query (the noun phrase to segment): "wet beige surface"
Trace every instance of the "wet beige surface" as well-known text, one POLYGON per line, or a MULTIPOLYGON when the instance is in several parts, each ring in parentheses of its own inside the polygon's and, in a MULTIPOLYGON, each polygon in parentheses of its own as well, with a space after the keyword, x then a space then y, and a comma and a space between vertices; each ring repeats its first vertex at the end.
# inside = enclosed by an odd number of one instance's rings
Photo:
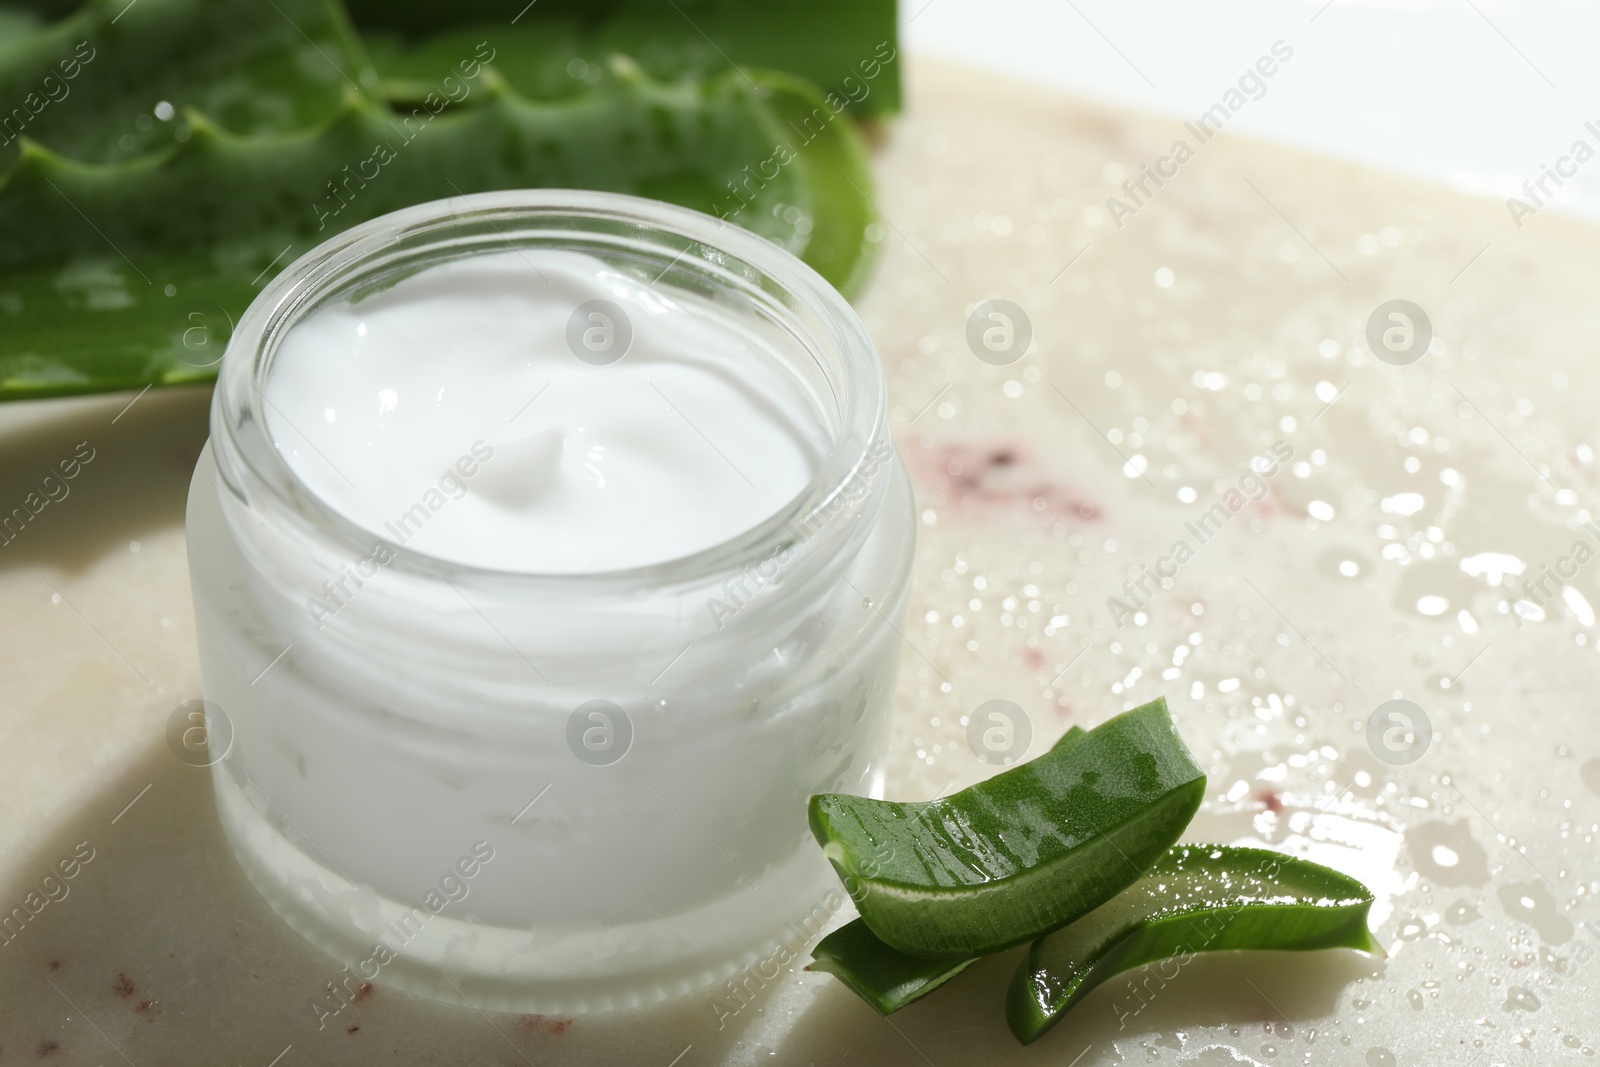
POLYGON ((1164 694, 1212 783, 1190 839, 1265 842, 1360 875, 1379 895, 1373 918, 1387 962, 1343 952, 1197 959, 1170 982, 1108 983, 1036 1047, 1018 1049, 1000 1019, 1012 958, 981 963, 936 995, 885 1022, 827 977, 790 972, 740 1005, 713 991, 643 1012, 571 1019, 489 1015, 375 988, 320 1030, 309 1000, 339 968, 287 931, 244 882, 218 834, 207 774, 178 762, 163 740, 169 711, 199 693, 181 528, 188 474, 206 434, 207 393, 178 391, 0 410, 0 498, 9 509, 84 441, 95 457, 0 555, 0 912, 20 905, 63 860, 76 875, 0 952, 0 1063, 897 1064, 1395 1064, 1591 1062, 1600 1034, 1593 896, 1600 891, 1600 732, 1593 701, 1599 567, 1573 550, 1594 507, 1598 232, 1545 212, 1517 231, 1501 206, 1228 136, 1211 141, 1119 229, 1105 214, 1125 177, 1167 152, 1180 127, 925 62, 913 66, 910 111, 891 126, 877 160, 888 251, 861 310, 879 343, 890 382, 895 431, 916 483, 923 520, 888 787, 895 798, 925 798, 988 774, 968 746, 962 718, 986 700, 1011 700, 1027 717, 1035 753, 1062 731, 1164 694), (1416 302, 1433 322, 1433 347, 1408 367, 1376 361, 1363 338, 1373 308, 1395 297, 1416 302), (1032 321, 1031 352, 1005 367, 979 361, 966 344, 968 310, 990 298, 1014 301, 1032 321), (1377 705, 1398 697, 1423 708, 1432 728, 1421 743, 1366 727, 1377 705), (1288 453, 1260 499, 1228 512, 1226 492, 1273 447, 1288 453), (1119 589, 1142 565, 1164 567, 1171 586, 1119 589), (1227 516, 1203 542, 1187 527, 1220 501, 1227 516), (1523 594, 1547 565, 1570 577, 1523 594), (1183 539, 1194 558, 1163 565, 1183 539))

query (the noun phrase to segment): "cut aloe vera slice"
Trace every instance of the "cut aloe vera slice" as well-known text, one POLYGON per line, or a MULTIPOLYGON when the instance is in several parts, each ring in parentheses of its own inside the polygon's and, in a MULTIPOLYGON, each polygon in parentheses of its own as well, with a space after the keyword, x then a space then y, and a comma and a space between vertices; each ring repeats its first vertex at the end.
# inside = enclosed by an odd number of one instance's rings
MULTIPOLYGON (((887 1015, 902 1008, 928 994, 975 962, 975 958, 955 961, 927 959, 908 955, 892 948, 874 935, 863 920, 857 919, 822 939, 813 951, 814 962, 806 969, 833 974, 881 1013, 887 1015)), ((1081 727, 1073 726, 1052 747, 1058 750, 1088 735, 1081 727)))
POLYGON ((1038 1039, 1093 988, 1122 971, 1157 961, 1176 960, 1178 968, 1199 952, 1247 949, 1306 950, 1342 947, 1381 954, 1366 925, 1373 895, 1358 881, 1322 866, 1261 849, 1209 845, 1175 846, 1130 888, 1064 930, 1035 942, 1012 980, 1007 1001, 1007 1022, 1014 1035, 1025 1045, 1038 1039))
POLYGON ((995 952, 1039 937, 1087 913, 1136 880, 1180 836, 1202 799, 1205 777, 1177 734, 1162 699, 1121 715, 1041 756, 949 797, 922 803, 894 803, 832 793, 811 798, 810 826, 873 934, 908 955, 955 961, 995 952))
POLYGON ((857 919, 822 939, 813 950, 813 961, 806 969, 832 974, 883 1015, 888 1015, 928 994, 971 965, 975 959, 953 961, 928 959, 907 955, 889 946, 876 937, 862 920, 857 919))
POLYGON ((1058 751, 1088 735, 1088 731, 1078 726, 1071 726, 1052 747, 1052 751, 1058 751))

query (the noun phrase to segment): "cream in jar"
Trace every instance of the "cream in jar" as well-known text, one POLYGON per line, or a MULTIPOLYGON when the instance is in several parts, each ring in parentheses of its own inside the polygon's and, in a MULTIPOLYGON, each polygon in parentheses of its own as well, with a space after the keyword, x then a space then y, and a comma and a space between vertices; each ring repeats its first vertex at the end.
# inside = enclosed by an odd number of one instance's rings
POLYGON ((553 574, 621 570, 686 556, 748 531, 798 494, 810 481, 829 445, 827 431, 798 382, 780 368, 746 359, 747 339, 591 256, 565 251, 499 252, 432 267, 362 301, 321 308, 288 331, 264 386, 271 436, 298 477, 318 496, 375 534, 442 559, 491 569, 553 574), (455 466, 464 452, 479 462, 455 466))
MULTIPOLYGON (((805 800, 816 791, 879 791, 914 533, 909 487, 887 438, 881 372, 859 321, 823 281, 771 244, 688 211, 616 195, 542 192, 495 194, 410 209, 336 237, 278 277, 239 323, 222 366, 209 445, 190 489, 189 536, 206 697, 233 725, 234 744, 213 772, 223 826, 246 872, 279 914, 361 977, 484 1008, 581 1011, 650 1001, 716 982, 819 929, 846 906, 805 825, 805 800)), ((337 989, 310 991, 316 1011, 337 1011, 337 989)))

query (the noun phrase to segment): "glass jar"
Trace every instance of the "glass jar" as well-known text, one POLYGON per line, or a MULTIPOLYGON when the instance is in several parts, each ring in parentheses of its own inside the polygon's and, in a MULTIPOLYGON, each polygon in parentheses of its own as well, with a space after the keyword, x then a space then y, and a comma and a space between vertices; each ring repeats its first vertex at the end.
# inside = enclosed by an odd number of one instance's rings
POLYGON ((212 742, 232 738, 212 772, 222 826, 247 876, 286 922, 345 965, 309 994, 316 1010, 335 1016, 366 980, 486 1009, 571 1012, 641 1004, 718 982, 783 945, 804 945, 846 901, 807 829, 806 798, 820 791, 880 795, 916 527, 908 479, 888 437, 884 380, 869 335, 842 297, 789 253, 747 232, 685 209, 616 194, 539 190, 469 196, 417 206, 344 231, 291 264, 254 301, 231 336, 213 400, 210 441, 194 474, 187 511, 189 557, 212 742), (746 334, 752 359, 777 360, 811 395, 833 445, 808 487, 755 529, 691 556, 627 571, 550 575, 476 569, 390 544, 336 511, 298 480, 269 435, 263 387, 285 332, 314 309, 376 291, 431 265, 509 248, 581 250, 746 334))

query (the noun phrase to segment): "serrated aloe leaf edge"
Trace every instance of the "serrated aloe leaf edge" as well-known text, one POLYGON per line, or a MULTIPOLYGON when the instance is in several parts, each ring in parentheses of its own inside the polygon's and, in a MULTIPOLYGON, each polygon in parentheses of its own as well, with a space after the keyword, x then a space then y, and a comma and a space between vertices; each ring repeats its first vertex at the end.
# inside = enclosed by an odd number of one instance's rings
MULTIPOLYGON (((662 199, 713 212, 751 159, 766 158, 785 133, 742 79, 729 74, 703 86, 663 86, 629 74, 582 98, 554 104, 531 104, 500 85, 480 106, 405 124, 354 95, 322 130, 271 138, 239 138, 191 114, 192 137, 159 157, 106 166, 76 164, 33 145, 0 187, 0 217, 21 219, 0 255, 0 396, 47 395, 206 380, 215 370, 187 358, 172 332, 184 309, 215 306, 237 316, 286 247, 305 248, 349 225, 411 203, 496 188, 536 186, 599 188, 662 199), (48 258, 64 250, 76 258, 65 265, 48 258), (186 205, 180 218, 171 214, 174 201, 186 205)), ((826 226, 816 243, 796 223, 817 216, 804 163, 781 169, 759 185, 736 221, 804 256, 808 246, 831 255, 818 269, 846 285, 865 270, 867 246, 860 237, 852 246, 826 226)))
MULTIPOLYGON (((218 333, 200 354, 219 352, 233 321, 274 271, 337 230, 408 204, 496 188, 579 187, 632 193, 719 214, 792 250, 848 295, 861 284, 872 258, 870 183, 858 132, 808 81, 778 72, 732 70, 701 80, 655 81, 626 59, 614 56, 595 83, 557 101, 533 101, 512 89, 487 58, 452 74, 471 96, 400 114, 346 77, 332 95, 338 105, 313 128, 240 133, 199 109, 183 110, 171 124, 184 138, 144 155, 101 162, 74 158, 26 134, 13 140, 17 163, 0 177, 0 224, 9 238, 0 248, 0 400, 205 381, 215 376, 214 360, 186 349, 181 339, 196 315, 218 333), (781 145, 793 162, 750 181, 751 167, 771 158, 781 145), (821 128, 794 126, 800 115, 827 115, 821 128)), ((51 48, 31 45, 0 52, 0 78, 26 84, 51 48)), ((39 35, 50 45, 63 26, 104 28, 106 3, 98 1, 39 35)), ((348 41, 334 65, 366 70, 360 41, 348 41)), ((154 15, 186 9, 198 0, 147 0, 154 15)), ((295 11, 341 11, 326 0, 296 0, 295 11)), ((207 18, 243 0, 206 0, 207 18)), ((341 16, 328 16, 324 32, 339 37, 341 16)))
POLYGON ((287 133, 318 126, 340 109, 343 93, 354 90, 377 100, 361 78, 372 66, 342 7, 333 0, 275 0, 272 4, 235 0, 91 0, 74 13, 16 41, 0 42, 0 173, 16 162, 20 136, 82 163, 112 163, 146 156, 174 143, 178 112, 187 107, 205 114, 211 123, 245 137, 287 133), (153 114, 157 102, 167 100, 171 111, 153 114))
POLYGON ((509 27, 503 0, 459 0, 445 7, 428 0, 344 0, 353 21, 369 43, 381 72, 409 78, 426 69, 415 60, 440 53, 430 47, 433 40, 479 40, 489 28, 498 31, 494 42, 516 57, 511 79, 527 95, 564 94, 573 82, 614 52, 633 56, 649 74, 659 79, 697 78, 724 71, 730 62, 742 68, 777 69, 797 75, 860 114, 887 115, 900 107, 900 84, 896 36, 896 0, 543 0, 509 27))

